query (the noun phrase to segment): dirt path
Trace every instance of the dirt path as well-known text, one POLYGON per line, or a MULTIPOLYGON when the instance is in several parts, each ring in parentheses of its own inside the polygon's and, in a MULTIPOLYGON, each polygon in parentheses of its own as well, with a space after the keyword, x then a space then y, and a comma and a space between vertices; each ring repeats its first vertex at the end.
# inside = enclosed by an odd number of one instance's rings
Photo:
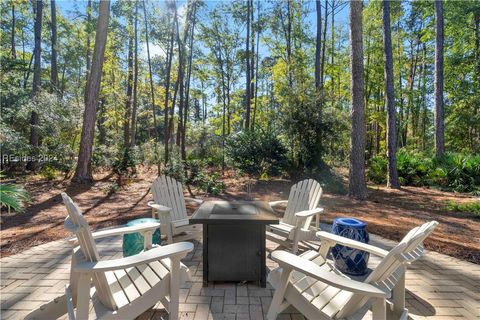
MULTIPOLYGON (((25 213, 11 215, 1 212, 1 236, 0 245, 2 256, 14 254, 36 245, 70 236, 62 227, 66 212, 61 200, 60 193, 65 191, 77 202, 94 229, 121 224, 137 217, 150 216, 146 203, 152 199, 149 189, 151 183, 156 176, 155 172, 144 168, 139 175, 122 188, 115 190, 114 178, 104 174, 95 175, 96 182, 91 185, 75 185, 63 180, 50 182, 35 180, 30 181, 25 185, 34 200, 25 213)), ((335 217, 346 216, 356 217, 368 222, 368 231, 393 240, 400 240, 409 229, 426 221, 435 219, 441 223, 432 236, 425 242, 426 248, 480 264, 480 220, 468 214, 446 212, 444 208, 446 200, 465 202, 474 200, 467 195, 450 193, 429 189, 410 187, 405 187, 400 190, 389 190, 385 188, 369 188, 369 199, 365 201, 354 201, 343 195, 325 194, 321 202, 326 209, 326 213, 323 217, 323 222, 331 222, 335 217)), ((286 199, 292 182, 288 180, 272 180, 270 181, 253 181, 252 195, 256 200, 273 200, 286 199)), ((226 192, 219 198, 230 199, 245 199, 247 178, 229 176, 225 178, 226 192)), ((212 199, 201 194, 197 194, 194 190, 198 197, 212 199)), ((190 207, 188 212, 193 212, 195 208, 190 207)))

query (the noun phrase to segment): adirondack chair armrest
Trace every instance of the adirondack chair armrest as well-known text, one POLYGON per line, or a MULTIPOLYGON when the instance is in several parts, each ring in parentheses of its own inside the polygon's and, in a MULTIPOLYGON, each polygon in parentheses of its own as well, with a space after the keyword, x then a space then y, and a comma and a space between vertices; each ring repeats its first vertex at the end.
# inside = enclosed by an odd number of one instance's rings
POLYGON ((321 269, 321 267, 315 263, 311 261, 282 250, 272 252, 271 256, 272 260, 276 261, 280 266, 286 269, 295 270, 333 287, 355 293, 374 298, 390 298, 391 294, 390 292, 386 292, 375 286, 370 284, 350 279, 321 269))
POLYGON ((319 214, 320 214, 324 212, 324 208, 314 208, 314 209, 302 211, 295 213, 295 216, 301 218, 305 218, 319 214))
POLYGON ((280 200, 278 201, 273 201, 269 202, 269 204, 271 207, 278 206, 278 205, 285 204, 285 206, 288 202, 288 200, 280 200))
MULTIPOLYGON (((126 226, 114 228, 110 228, 97 231, 92 233, 92 237, 95 239, 99 239, 107 237, 115 236, 133 233, 140 232, 140 233, 150 231, 153 233, 156 229, 160 227, 160 223, 148 223, 134 226, 126 226)), ((69 244, 76 245, 78 241, 76 237, 72 237, 68 239, 69 244)))
POLYGON ((84 272, 88 273, 93 272, 103 272, 123 269, 156 261, 167 258, 174 258, 176 257, 180 259, 186 256, 188 252, 192 251, 194 246, 189 242, 181 242, 177 243, 171 244, 145 251, 135 255, 123 258, 116 259, 96 262, 83 262, 75 265, 73 268, 75 272, 84 272))
POLYGON ((146 204, 153 209, 154 209, 160 212, 168 212, 172 211, 172 208, 158 204, 157 205, 154 201, 150 201, 146 204))
POLYGON ((198 199, 190 197, 185 197, 183 198, 187 201, 194 202, 197 204, 201 204, 205 201, 201 199, 198 199))
POLYGON ((380 257, 385 257, 389 252, 378 247, 347 238, 323 231, 316 232, 316 237, 320 238, 322 245, 328 245, 333 246, 337 244, 343 245, 351 248, 369 252, 370 253, 376 255, 380 257))

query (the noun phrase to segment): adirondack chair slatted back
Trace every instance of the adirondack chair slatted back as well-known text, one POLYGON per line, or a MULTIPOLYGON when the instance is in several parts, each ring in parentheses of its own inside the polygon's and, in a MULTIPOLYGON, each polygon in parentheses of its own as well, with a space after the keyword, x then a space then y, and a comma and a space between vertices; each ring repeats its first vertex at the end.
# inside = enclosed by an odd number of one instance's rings
MULTIPOLYGON (((424 224, 409 231, 405 237, 385 256, 375 269, 367 278, 365 282, 376 286, 386 291, 391 291, 398 281, 404 271, 402 266, 419 258, 423 255, 423 242, 433 231, 438 224, 435 220, 424 224)), ((344 317, 348 316, 363 305, 369 299, 359 295, 353 295, 351 299, 339 313, 337 317, 344 317)))
MULTIPOLYGON (((95 262, 100 260, 98 251, 87 221, 83 216, 80 209, 78 207, 66 193, 61 193, 63 200, 68 212, 68 216, 65 220, 64 226, 68 230, 76 235, 84 261, 95 262)), ((98 297, 104 306, 112 310, 116 310, 117 306, 114 299, 106 278, 104 273, 94 273, 92 279, 98 295, 98 297)))
POLYGON ((161 205, 169 207, 172 209, 171 216, 171 221, 176 221, 188 218, 183 191, 183 187, 181 183, 177 181, 173 178, 163 175, 161 175, 155 179, 152 185, 152 192, 155 203, 161 205))
MULTIPOLYGON (((289 194, 288 203, 283 217, 282 222, 292 225, 296 225, 296 220, 295 213, 306 210, 311 210, 317 207, 321 197, 322 193, 322 189, 319 183, 312 179, 306 179, 292 186, 289 194)), ((311 217, 306 221, 305 226, 309 226, 313 217, 311 217)))

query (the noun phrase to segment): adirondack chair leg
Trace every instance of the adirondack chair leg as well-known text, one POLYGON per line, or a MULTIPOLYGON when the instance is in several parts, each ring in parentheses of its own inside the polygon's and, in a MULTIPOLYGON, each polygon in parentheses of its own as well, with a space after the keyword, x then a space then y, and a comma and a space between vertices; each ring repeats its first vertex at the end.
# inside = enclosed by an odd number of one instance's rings
POLYGON ((179 307, 179 297, 180 277, 179 272, 180 274, 180 259, 176 258, 171 258, 171 268, 170 291, 170 296, 169 315, 169 319, 176 320, 178 319, 179 307))
POLYGON ((172 245, 173 241, 173 226, 171 222, 170 210, 166 211, 157 211, 160 222, 164 227, 167 235, 167 243, 172 245))
POLYGON ((386 300, 383 298, 374 298, 372 302, 372 320, 386 320, 386 300))
POLYGON ((79 277, 78 282, 77 307, 77 312, 76 319, 81 320, 88 319, 89 311, 90 294, 91 280, 91 276, 87 273, 83 274, 82 272, 79 277))
POLYGON ((294 231, 293 241, 292 248, 292 252, 293 254, 297 254, 299 241, 301 229, 297 227, 294 231))
POLYGON ((334 243, 330 242, 329 242, 322 240, 322 242, 319 249, 319 253, 326 261, 327 257, 327 256, 330 250, 330 248, 334 246, 334 243))
POLYGON ((404 312, 405 308, 405 276, 406 270, 405 266, 402 266, 401 275, 392 291, 393 301, 393 312, 396 314, 400 315, 404 312))
POLYGON ((284 296, 290 280, 292 269, 283 268, 281 277, 278 286, 275 291, 275 293, 272 299, 267 315, 267 320, 275 320, 280 312, 285 308, 282 308, 284 298, 284 296))
POLYGON ((144 249, 145 251, 151 249, 152 247, 152 241, 153 233, 151 231, 147 231, 143 233, 144 241, 144 249))

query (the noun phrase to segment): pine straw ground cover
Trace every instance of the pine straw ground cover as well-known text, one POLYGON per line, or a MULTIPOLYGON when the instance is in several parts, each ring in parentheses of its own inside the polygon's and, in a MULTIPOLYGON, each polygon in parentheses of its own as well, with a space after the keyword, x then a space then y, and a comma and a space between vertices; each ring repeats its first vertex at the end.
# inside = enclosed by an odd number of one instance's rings
MULTIPOLYGON (((77 202, 94 229, 122 224, 134 218, 150 216, 146 203, 153 198, 149 192, 150 185, 157 173, 151 168, 141 168, 137 177, 130 179, 123 187, 118 187, 114 176, 102 172, 95 175, 96 182, 90 185, 78 185, 62 180, 47 181, 31 177, 26 180, 26 187, 32 198, 32 202, 25 212, 12 214, 1 212, 1 233, 0 246, 2 256, 7 256, 39 244, 64 238, 70 235, 62 228, 66 212, 61 200, 60 193, 65 191, 77 202)), ((467 194, 457 194, 431 189, 412 187, 404 187, 400 190, 389 190, 383 187, 370 186, 368 199, 364 201, 353 200, 344 195, 325 193, 320 203, 327 209, 321 221, 331 223, 335 217, 349 216, 358 218, 368 222, 368 231, 393 240, 399 240, 413 227, 429 220, 438 220, 440 224, 432 236, 428 238, 425 244, 428 249, 480 264, 480 219, 471 213, 452 210, 451 202, 464 204, 479 200, 467 194)), ((230 200, 246 198, 247 181, 252 181, 252 195, 255 199, 269 201, 288 198, 289 188, 295 181, 284 179, 274 179, 267 181, 260 181, 238 176, 229 171, 223 179, 226 189, 219 198, 230 200)), ((210 199, 215 198, 193 191, 196 197, 210 199)), ((196 207, 188 207, 191 214, 196 207)))

